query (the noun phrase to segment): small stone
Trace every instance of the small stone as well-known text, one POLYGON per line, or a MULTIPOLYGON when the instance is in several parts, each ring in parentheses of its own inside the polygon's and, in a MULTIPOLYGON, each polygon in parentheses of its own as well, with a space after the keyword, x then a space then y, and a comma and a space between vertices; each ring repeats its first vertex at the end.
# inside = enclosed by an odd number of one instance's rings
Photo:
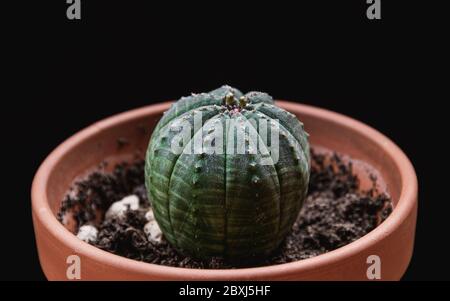
POLYGON ((105 218, 108 219, 116 217, 123 217, 125 212, 129 209, 132 210, 137 210, 139 207, 139 198, 135 195, 130 195, 128 196, 123 198, 123 199, 112 204, 105 214, 105 218))
POLYGON ((81 240, 88 243, 93 242, 95 242, 97 239, 98 232, 97 228, 91 225, 84 225, 80 227, 77 234, 77 237, 81 240))
POLYGON ((149 241, 155 243, 160 243, 162 238, 162 233, 159 226, 156 221, 157 220, 152 220, 154 221, 149 221, 144 227, 144 231, 147 235, 149 241))
POLYGON ((147 221, 154 221, 155 219, 154 214, 152 209, 150 209, 146 212, 145 217, 147 221))

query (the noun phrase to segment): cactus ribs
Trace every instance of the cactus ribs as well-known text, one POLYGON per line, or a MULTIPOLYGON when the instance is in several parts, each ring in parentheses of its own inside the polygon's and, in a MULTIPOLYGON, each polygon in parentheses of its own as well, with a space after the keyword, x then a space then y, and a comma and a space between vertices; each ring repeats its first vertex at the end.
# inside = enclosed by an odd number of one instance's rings
POLYGON ((113 173, 94 172, 90 176, 76 184, 76 189, 64 199, 58 216, 61 222, 65 214, 73 214, 79 226, 88 223, 95 224, 99 231, 97 241, 92 242, 93 245, 107 251, 133 259, 163 265, 193 268, 227 268, 243 266, 258 266, 285 263, 317 256, 345 245, 361 237, 372 230, 391 213, 392 205, 389 197, 372 191, 362 192, 358 190, 359 184, 358 179, 353 175, 351 163, 345 163, 339 155, 325 156, 312 152, 312 161, 311 176, 308 196, 298 218, 283 244, 273 255, 263 261, 255 262, 239 262, 229 263, 220 258, 211 258, 205 261, 200 261, 180 254, 164 239, 158 245, 149 241, 143 231, 146 220, 144 216, 148 202, 144 184, 144 162, 140 161, 130 164, 124 163, 116 166, 113 173), (108 220, 99 223, 95 221, 95 208, 104 211, 114 202, 130 194, 135 194, 140 198, 141 209, 127 212, 124 218, 108 220))

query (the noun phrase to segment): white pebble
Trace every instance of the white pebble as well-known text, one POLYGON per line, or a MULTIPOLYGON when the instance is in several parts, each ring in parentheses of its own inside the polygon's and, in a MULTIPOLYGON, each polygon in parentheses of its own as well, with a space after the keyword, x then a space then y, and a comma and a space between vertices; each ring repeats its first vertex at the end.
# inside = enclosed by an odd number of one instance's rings
POLYGON ((154 221, 155 219, 154 214, 152 209, 148 209, 150 210, 146 212, 145 217, 147 220, 148 221, 154 221))
POLYGON ((123 199, 112 204, 105 214, 105 218, 108 219, 115 217, 123 217, 128 208, 131 210, 137 210, 139 207, 139 198, 135 195, 130 195, 128 196, 123 198, 123 199))
POLYGON ((161 243, 162 233, 159 226, 156 221, 157 220, 152 220, 154 221, 149 221, 144 227, 144 231, 147 235, 149 241, 156 243, 161 243))
POLYGON ((88 243, 91 242, 95 242, 97 239, 98 230, 94 226, 90 225, 84 225, 79 228, 79 230, 77 236, 79 239, 88 243))

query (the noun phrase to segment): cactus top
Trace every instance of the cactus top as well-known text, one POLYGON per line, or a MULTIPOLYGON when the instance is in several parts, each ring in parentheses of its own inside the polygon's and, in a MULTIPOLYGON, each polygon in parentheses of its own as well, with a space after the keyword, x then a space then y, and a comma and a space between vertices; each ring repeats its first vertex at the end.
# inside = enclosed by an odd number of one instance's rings
POLYGON ((292 114, 277 106, 268 94, 260 92, 250 92, 244 95, 236 89, 226 85, 213 91, 181 98, 161 118, 152 135, 146 155, 145 181, 156 219, 166 239, 178 250, 198 258, 208 258, 212 256, 220 256, 232 260, 248 258, 259 258, 267 256, 279 246, 291 228, 300 210, 306 194, 309 180, 310 160, 308 137, 301 122, 292 114), (200 145, 200 151, 194 147, 200 145))

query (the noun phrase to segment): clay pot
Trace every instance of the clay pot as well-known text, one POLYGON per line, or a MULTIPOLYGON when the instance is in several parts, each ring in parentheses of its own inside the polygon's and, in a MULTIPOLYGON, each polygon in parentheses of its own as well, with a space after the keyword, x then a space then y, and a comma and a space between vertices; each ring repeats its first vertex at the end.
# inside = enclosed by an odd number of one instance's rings
POLYGON ((117 115, 96 123, 76 134, 57 147, 42 164, 34 179, 32 187, 32 214, 40 262, 46 277, 51 280, 66 280, 67 258, 71 255, 79 255, 81 266, 81 280, 105 279, 116 280, 177 280, 181 279, 198 280, 368 280, 367 271, 372 262, 367 258, 373 254, 381 259, 381 280, 399 280, 409 264, 413 249, 417 209, 417 181, 414 169, 405 154, 390 140, 372 128, 345 116, 321 109, 289 102, 279 101, 280 106, 297 115, 304 123, 314 147, 324 147, 350 156, 356 160, 355 171, 364 185, 369 183, 368 169, 379 174, 379 189, 389 192, 394 202, 394 209, 391 215, 375 229, 363 237, 341 248, 313 258, 285 264, 253 268, 214 270, 191 269, 170 267, 145 263, 114 255, 83 242, 57 221, 56 216, 63 197, 74 180, 86 174, 104 160, 110 162, 109 166, 117 162, 133 158, 137 154, 144 155, 151 131, 164 111, 168 109, 170 103, 156 104, 117 115), (118 144, 118 140, 126 143, 118 144))

